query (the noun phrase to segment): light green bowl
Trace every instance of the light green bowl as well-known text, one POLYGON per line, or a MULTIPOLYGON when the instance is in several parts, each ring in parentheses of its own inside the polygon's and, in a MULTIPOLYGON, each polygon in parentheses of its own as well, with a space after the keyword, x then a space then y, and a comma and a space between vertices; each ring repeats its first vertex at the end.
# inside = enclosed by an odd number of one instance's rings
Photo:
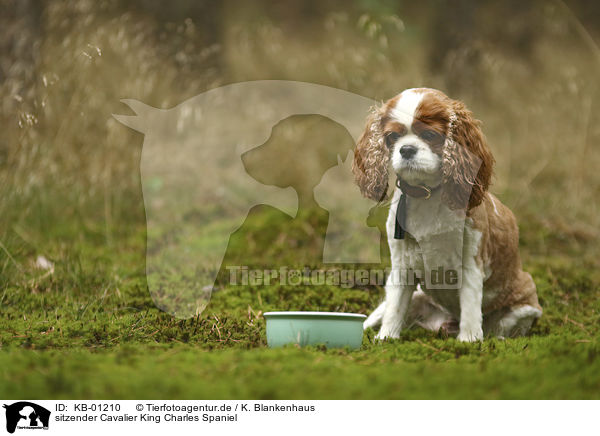
POLYGON ((266 330, 268 347, 280 347, 287 344, 296 344, 301 346, 323 344, 330 348, 340 348, 348 346, 354 350, 362 345, 363 323, 367 316, 361 314, 349 313, 321 312, 268 312, 263 315, 266 320, 266 330))

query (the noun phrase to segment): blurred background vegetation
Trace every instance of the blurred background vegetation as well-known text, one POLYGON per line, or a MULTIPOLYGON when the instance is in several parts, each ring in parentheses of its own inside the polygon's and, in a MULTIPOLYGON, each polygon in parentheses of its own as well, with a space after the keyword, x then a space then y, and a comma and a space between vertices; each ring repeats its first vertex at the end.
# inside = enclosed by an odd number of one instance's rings
MULTIPOLYGON (((598 265, 596 253, 600 221, 597 198, 600 186, 598 143, 600 136, 598 74, 600 70, 600 5, 591 1, 426 1, 312 0, 301 2, 200 2, 144 0, 90 0, 69 1, 0 0, 0 76, 1 103, 0 164, 0 274, 2 287, 20 280, 37 254, 67 260, 77 243, 86 241, 119 253, 125 250, 130 239, 143 269, 144 210, 141 194, 139 164, 143 136, 117 123, 110 114, 131 112, 118 100, 131 97, 160 108, 170 108, 202 92, 225 84, 258 79, 281 79, 311 82, 335 87, 384 101, 405 88, 423 86, 440 88, 452 97, 464 100, 483 123, 498 163, 492 190, 515 211, 524 234, 523 247, 539 255, 567 253, 579 256, 590 268, 598 265)), ((323 227, 323 216, 314 218, 314 225, 323 227)), ((312 238, 310 229, 296 236, 312 238)), ((119 262, 117 256, 104 262, 119 262)))
MULTIPOLYGON (((0 397, 48 397, 369 398, 596 398, 600 390, 600 278, 599 259, 600 117, 598 80, 600 69, 600 3, 592 1, 390 0, 226 1, 93 0, 0 0, 0 397), (433 86, 466 103, 482 121, 497 162, 492 191, 515 212, 520 226, 523 263, 536 282, 544 314, 529 337, 503 341, 487 340, 482 344, 461 344, 438 332, 404 331, 402 341, 373 345, 373 331, 367 331, 361 351, 266 350, 262 312, 269 310, 316 310, 370 312, 382 296, 381 285, 347 289, 331 286, 221 286, 200 316, 180 321, 157 309, 148 292, 145 271, 146 225, 139 166, 144 136, 118 123, 111 115, 133 113, 119 99, 137 99, 153 107, 171 108, 205 91, 231 83, 262 79, 296 80, 331 86, 382 101, 409 87, 433 86)), ((277 125, 265 150, 288 150, 288 160, 303 159, 305 171, 271 171, 271 183, 295 186, 301 197, 301 213, 293 219, 272 208, 256 208, 231 239, 225 263, 271 267, 277 264, 312 267, 321 254, 328 213, 315 205, 310 192, 320 176, 352 142, 345 130, 323 117, 299 115, 277 125)), ((263 164, 263 154, 252 151, 243 159, 250 170, 263 164)), ((382 227, 386 211, 379 207, 370 215, 371 225, 382 227)), ((267 167, 278 168, 277 152, 271 152, 267 167)), ((190 213, 190 227, 203 219, 190 213)), ((189 285, 174 279, 174 290, 189 285)))

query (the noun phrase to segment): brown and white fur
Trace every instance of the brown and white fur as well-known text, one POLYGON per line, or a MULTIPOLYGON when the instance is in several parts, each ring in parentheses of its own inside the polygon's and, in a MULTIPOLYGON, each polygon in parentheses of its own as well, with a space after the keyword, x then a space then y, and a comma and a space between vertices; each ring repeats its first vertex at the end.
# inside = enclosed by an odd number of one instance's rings
POLYGON ((409 185, 430 187, 432 191, 431 198, 408 198, 405 239, 394 239, 396 206, 402 192, 397 186, 394 190, 386 226, 391 256, 392 271, 387 281, 385 301, 365 320, 364 328, 381 326, 377 339, 398 338, 402 329, 416 323, 432 330, 458 324, 458 339, 462 341, 478 341, 489 335, 509 337, 527 334, 534 320, 542 316, 535 285, 530 274, 523 271, 518 250, 518 228, 513 213, 488 191, 494 160, 478 122, 462 102, 451 99, 437 89, 418 88, 406 90, 373 111, 354 152, 353 173, 363 195, 379 202, 388 197, 390 165, 397 177, 409 185), (409 283, 394 279, 394 271, 421 270, 452 251, 459 253, 462 281, 457 289, 429 289, 424 282, 409 283), (459 235, 455 238, 435 239, 442 233, 459 235), (448 246, 449 241, 457 241, 462 247, 448 246))

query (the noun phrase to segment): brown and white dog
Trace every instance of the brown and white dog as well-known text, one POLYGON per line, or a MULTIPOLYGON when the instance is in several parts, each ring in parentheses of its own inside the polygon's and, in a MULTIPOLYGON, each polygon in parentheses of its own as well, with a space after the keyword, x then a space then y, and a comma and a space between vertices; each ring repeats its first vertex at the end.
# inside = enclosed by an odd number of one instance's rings
POLYGON ((365 321, 365 328, 382 324, 377 339, 397 338, 403 328, 415 323, 434 330, 444 326, 459 324, 458 340, 477 341, 489 334, 510 337, 526 334, 534 321, 542 314, 532 276, 523 271, 518 250, 518 228, 513 213, 488 191, 494 160, 477 120, 462 102, 451 99, 436 89, 418 88, 406 90, 373 111, 354 152, 353 173, 363 195, 378 202, 388 198, 388 182, 390 165, 397 178, 386 226, 391 256, 391 272, 386 283, 386 299, 365 321), (440 267, 456 270, 442 286, 424 278, 440 267), (421 271, 411 281, 407 272, 421 271))

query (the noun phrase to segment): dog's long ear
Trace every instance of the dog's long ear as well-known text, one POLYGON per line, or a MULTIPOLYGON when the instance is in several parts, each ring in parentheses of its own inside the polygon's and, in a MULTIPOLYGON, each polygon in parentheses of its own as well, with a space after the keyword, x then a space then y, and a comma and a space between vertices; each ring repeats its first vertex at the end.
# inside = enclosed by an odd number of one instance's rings
POLYGON ((454 112, 444 148, 442 168, 443 173, 442 182, 442 199, 450 209, 459 209, 468 210, 479 205, 482 201, 490 183, 493 171, 494 159, 481 130, 480 121, 475 119, 470 111, 466 108, 462 102, 454 101, 454 112))
POLYGON ((386 147, 382 129, 382 122, 383 108, 373 107, 367 121, 366 127, 359 140, 355 149, 352 170, 356 182, 364 196, 375 201, 382 201, 386 197, 388 189, 388 181, 389 151, 386 147))

